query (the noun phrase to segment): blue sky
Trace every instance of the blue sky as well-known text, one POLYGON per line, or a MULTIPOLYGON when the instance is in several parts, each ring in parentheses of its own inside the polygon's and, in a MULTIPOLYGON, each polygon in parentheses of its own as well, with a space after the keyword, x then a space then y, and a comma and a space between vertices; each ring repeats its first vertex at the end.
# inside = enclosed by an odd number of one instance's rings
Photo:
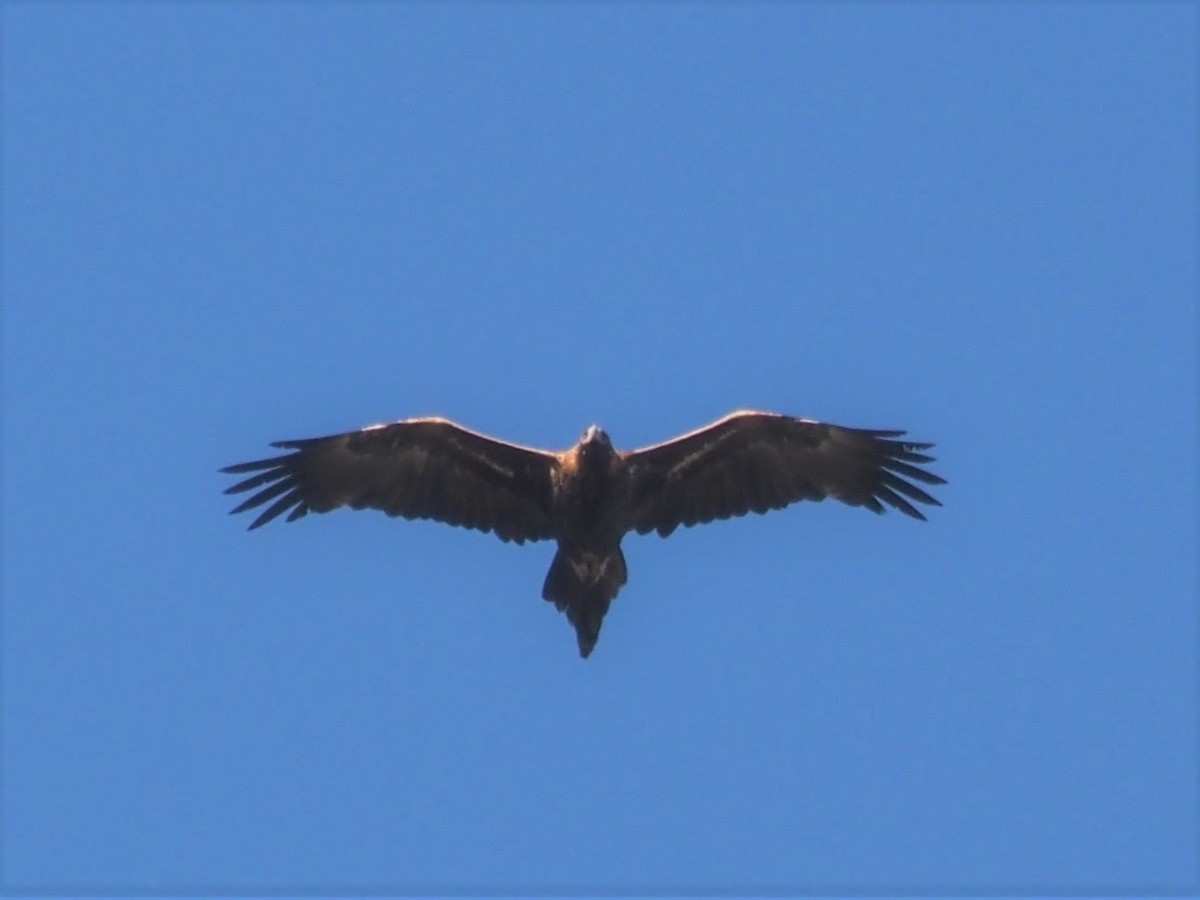
POLYGON ((1196 439, 1197 7, 1189 4, 4 4, 3 29, 3 882, 10 891, 413 892, 429 891, 1180 892, 1197 887, 1196 439), (746 406, 936 440, 943 503, 926 524, 824 502, 625 544, 631 574, 590 660, 580 661, 569 624, 538 596, 554 548, 346 510, 247 534, 216 468, 266 454, 268 440, 320 435, 413 415, 440 414, 519 443, 563 449, 594 421, 626 449, 656 442, 746 406))

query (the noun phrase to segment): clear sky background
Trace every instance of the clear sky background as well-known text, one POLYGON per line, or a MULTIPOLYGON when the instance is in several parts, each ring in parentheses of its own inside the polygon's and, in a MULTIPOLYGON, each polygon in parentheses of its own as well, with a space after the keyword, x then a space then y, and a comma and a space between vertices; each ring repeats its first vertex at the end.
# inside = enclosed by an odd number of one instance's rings
POLYGON ((1185 892, 1197 885, 1196 335, 1197 6, 1185 4, 4 4, 3 15, 3 880, 11 891, 809 891, 1185 892), (625 449, 659 441, 746 406, 936 440, 943 506, 925 524, 828 502, 625 543, 631 573, 591 660, 580 661, 568 622, 539 596, 551 545, 508 546, 487 535, 345 510, 247 534, 217 467, 268 454, 268 440, 322 435, 407 416, 438 413, 515 442, 562 449, 597 422, 625 449))

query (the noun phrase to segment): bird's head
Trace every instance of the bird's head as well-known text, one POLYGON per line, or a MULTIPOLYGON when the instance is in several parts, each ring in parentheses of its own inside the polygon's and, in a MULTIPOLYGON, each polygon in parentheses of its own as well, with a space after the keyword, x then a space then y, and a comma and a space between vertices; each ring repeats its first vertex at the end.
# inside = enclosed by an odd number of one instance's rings
POLYGON ((591 425, 582 435, 580 439, 580 449, 587 454, 607 455, 612 453, 612 444, 606 432, 596 425, 591 425))

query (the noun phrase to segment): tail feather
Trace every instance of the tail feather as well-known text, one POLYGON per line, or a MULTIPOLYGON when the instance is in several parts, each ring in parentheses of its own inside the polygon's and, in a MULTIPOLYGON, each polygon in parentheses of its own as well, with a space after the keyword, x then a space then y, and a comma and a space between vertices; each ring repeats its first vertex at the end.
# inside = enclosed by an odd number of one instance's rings
POLYGON ((584 658, 589 657, 597 642, 603 620, 613 600, 628 578, 623 552, 618 548, 606 556, 585 552, 573 552, 559 548, 548 572, 543 587, 543 598, 554 603, 557 609, 564 612, 576 631, 580 655, 584 658))

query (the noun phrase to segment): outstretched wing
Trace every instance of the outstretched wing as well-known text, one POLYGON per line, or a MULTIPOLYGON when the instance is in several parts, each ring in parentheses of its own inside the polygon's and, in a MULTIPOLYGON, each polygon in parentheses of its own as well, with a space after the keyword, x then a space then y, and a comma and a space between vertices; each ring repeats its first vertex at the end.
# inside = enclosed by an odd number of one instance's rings
POLYGON ((539 540, 555 536, 552 518, 552 472, 558 464, 554 454, 499 441, 440 418, 418 418, 321 438, 277 442, 271 445, 293 451, 282 456, 226 467, 220 471, 232 474, 256 473, 225 491, 232 495, 261 488, 231 512, 238 513, 265 505, 266 509, 249 525, 255 529, 288 511, 287 522, 312 512, 326 512, 341 506, 379 509, 391 516, 436 520, 495 534, 505 541, 539 540))
POLYGON ((934 460, 922 452, 934 445, 898 440, 905 432, 856 429, 769 413, 740 411, 673 440, 626 454, 632 482, 631 528, 643 534, 655 530, 664 537, 679 527, 779 508, 800 500, 820 500, 830 497, 880 513, 887 504, 916 519, 925 518, 911 501, 940 506, 939 502, 913 483, 942 484, 944 480, 919 466, 934 460))

